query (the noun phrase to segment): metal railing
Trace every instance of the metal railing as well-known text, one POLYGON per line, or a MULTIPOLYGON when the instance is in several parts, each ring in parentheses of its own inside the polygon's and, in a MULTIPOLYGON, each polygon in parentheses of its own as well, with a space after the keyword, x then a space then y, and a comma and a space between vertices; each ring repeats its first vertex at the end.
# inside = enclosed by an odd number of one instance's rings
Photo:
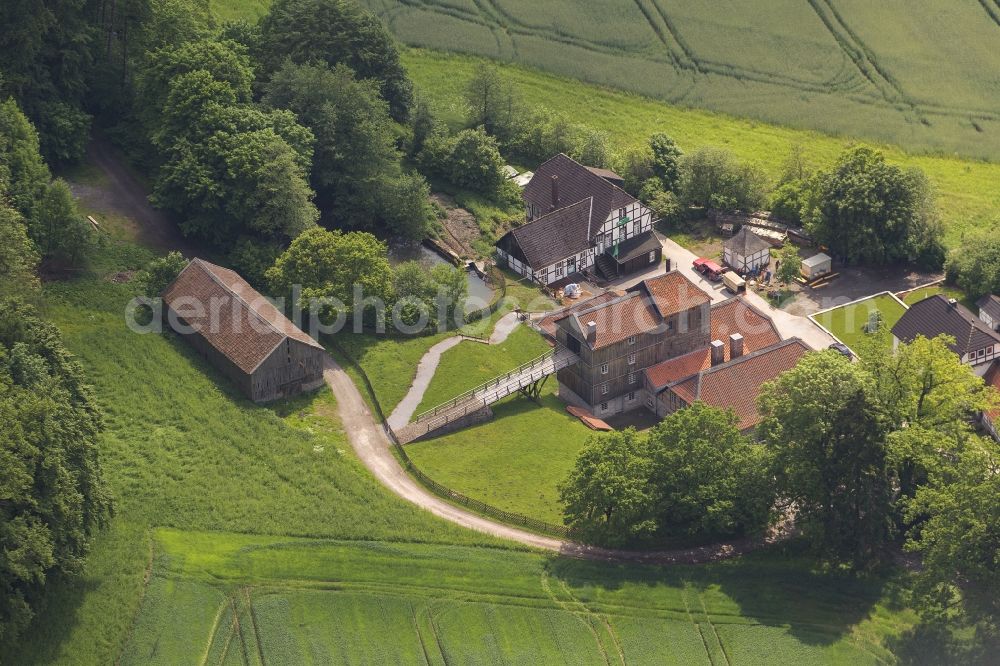
MULTIPOLYGON (((496 388, 507 385, 507 382, 555 357, 557 353, 562 352, 563 348, 554 348, 506 373, 497 376, 459 395, 454 398, 416 416, 413 422, 418 422, 454 408, 460 404, 473 398, 480 393, 484 393, 492 387, 496 388)), ((554 369, 544 373, 538 379, 559 369, 559 367, 555 367, 560 361, 553 361, 554 369)), ((501 397, 505 397, 511 393, 507 392, 501 397)), ((500 398, 495 398, 490 401, 494 402, 500 398)))

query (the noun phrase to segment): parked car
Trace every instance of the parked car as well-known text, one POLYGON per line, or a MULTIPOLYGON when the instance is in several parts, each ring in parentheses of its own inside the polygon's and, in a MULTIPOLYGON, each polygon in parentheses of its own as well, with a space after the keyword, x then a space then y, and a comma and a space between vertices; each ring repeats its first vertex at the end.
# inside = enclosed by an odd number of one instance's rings
POLYGON ((847 345, 839 342, 829 345, 828 349, 834 350, 845 356, 847 358, 853 360, 854 355, 850 349, 847 345))
POLYGON ((722 275, 725 271, 718 263, 706 258, 696 258, 693 262, 693 268, 698 272, 710 280, 715 281, 720 280, 722 275))

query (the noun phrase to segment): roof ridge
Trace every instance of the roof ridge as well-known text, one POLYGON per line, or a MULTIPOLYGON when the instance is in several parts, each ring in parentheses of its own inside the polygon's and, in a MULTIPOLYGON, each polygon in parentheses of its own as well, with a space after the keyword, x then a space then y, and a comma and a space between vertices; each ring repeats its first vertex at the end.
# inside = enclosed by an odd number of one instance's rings
POLYGON ((745 360, 751 359, 795 343, 799 344, 811 351, 811 350, 797 335, 759 349, 752 352, 710 367, 700 371, 698 375, 709 374, 715 371, 736 365, 745 360))
MULTIPOLYGON (((291 337, 286 333, 279 329, 271 322, 265 318, 238 293, 222 281, 211 269, 206 267, 205 269, 213 281, 233 296, 258 318, 262 321, 275 332, 284 337, 291 337)), ((225 270, 229 270, 196 257, 192 262, 197 261, 208 266, 213 266, 225 270)), ((255 290, 254 290, 260 298, 266 298, 255 290)), ((244 279, 234 272, 241 280, 244 279)), ((246 286, 250 286, 248 282, 246 286)))
POLYGON ((571 204, 554 209, 510 230, 516 234, 519 231, 523 230, 551 216, 565 211, 590 200, 592 205, 593 195, 571 204))
MULTIPOLYGON (((561 156, 564 157, 583 169, 590 176, 597 179, 602 183, 628 196, 634 201, 638 201, 638 199, 622 188, 610 182, 589 170, 588 166, 561 152, 544 162, 543 165, 561 156)), ((538 168, 541 169, 541 164, 538 168)))

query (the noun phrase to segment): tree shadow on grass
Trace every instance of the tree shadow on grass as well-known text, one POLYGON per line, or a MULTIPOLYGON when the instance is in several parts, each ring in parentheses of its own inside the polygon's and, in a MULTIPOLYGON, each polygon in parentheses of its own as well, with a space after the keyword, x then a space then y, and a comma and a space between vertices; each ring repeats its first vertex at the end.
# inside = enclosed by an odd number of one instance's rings
POLYGON ((819 571, 802 555, 798 546, 793 544, 711 564, 659 566, 603 563, 554 557, 549 565, 554 577, 561 578, 580 600, 617 605, 647 605, 654 609, 672 604, 683 613, 690 603, 715 620, 738 616, 766 626, 787 628, 789 634, 805 645, 825 647, 841 640, 856 625, 870 616, 877 603, 900 609, 903 605, 898 585, 892 576, 856 576, 834 571, 819 571))

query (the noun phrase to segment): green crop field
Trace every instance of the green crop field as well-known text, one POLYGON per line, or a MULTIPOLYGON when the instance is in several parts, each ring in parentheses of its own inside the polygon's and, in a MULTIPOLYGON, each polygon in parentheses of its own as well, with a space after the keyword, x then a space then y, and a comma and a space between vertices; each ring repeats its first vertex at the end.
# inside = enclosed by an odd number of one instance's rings
POLYGON ((864 328, 868 324, 871 313, 878 312, 882 314, 882 327, 890 329, 905 312, 906 307, 890 295, 878 295, 814 315, 815 321, 830 331, 856 353, 866 335, 864 328))
POLYGON ((121 659, 122 664, 398 663, 403 664, 489 663, 668 664, 758 663, 780 655, 800 664, 874 664, 891 658, 879 638, 913 620, 890 603, 893 580, 851 578, 813 573, 795 556, 776 554, 711 565, 659 567, 592 563, 484 547, 307 539, 156 529, 153 564, 144 600, 121 659))
POLYGON ((994 75, 1000 65, 1000 52, 995 48, 1000 12, 996 3, 937 0, 915 4, 897 0, 873 4, 859 0, 769 0, 765 2, 703 2, 696 0, 553 0, 545 3, 525 0, 362 0, 363 4, 383 18, 401 42, 414 46, 470 54, 536 67, 558 75, 622 89, 673 103, 798 127, 895 143, 911 149, 960 153, 977 158, 1000 158, 1000 81, 994 75))

